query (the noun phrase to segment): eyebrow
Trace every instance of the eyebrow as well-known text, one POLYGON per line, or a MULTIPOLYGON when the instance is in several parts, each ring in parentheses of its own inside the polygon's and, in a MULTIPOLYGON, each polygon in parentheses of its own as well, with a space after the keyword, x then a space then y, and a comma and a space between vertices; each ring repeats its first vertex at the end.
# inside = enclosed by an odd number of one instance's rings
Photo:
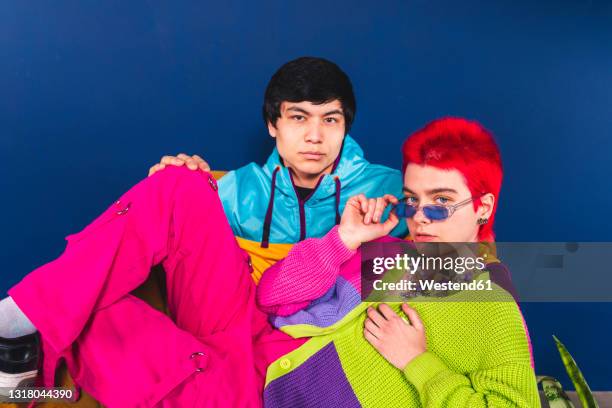
MULTIPOLYGON (((440 187, 442 188, 437 188, 430 190, 426 191, 426 195, 431 195, 439 193, 453 193, 458 194, 458 193, 455 189, 444 187, 440 187)), ((407 187, 404 186, 402 191, 417 195, 415 193, 407 187)))
POLYGON ((311 115, 311 113, 301 108, 294 106, 292 106, 286 109, 288 111, 293 111, 302 113, 309 116, 311 115))
MULTIPOLYGON (((292 111, 302 113, 308 116, 312 116, 312 113, 307 111, 306 110, 296 106, 290 106, 290 107, 285 110, 288 111, 292 111)), ((343 115, 343 113, 341 109, 335 109, 324 113, 322 116, 339 115, 343 115)))
POLYGON ((337 114, 339 115, 343 115, 343 114, 342 110, 338 109, 337 109, 324 113, 323 117, 324 116, 335 115, 337 114))

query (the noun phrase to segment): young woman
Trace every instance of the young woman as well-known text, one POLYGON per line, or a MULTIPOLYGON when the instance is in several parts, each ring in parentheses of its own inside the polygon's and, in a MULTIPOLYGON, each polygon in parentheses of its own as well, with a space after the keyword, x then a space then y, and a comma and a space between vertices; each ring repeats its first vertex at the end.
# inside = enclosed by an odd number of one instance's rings
POLYGON ((346 407, 441 407, 537 407, 539 401, 528 336, 519 308, 509 293, 493 283, 494 291, 483 291, 474 296, 464 292, 457 294, 452 301, 412 301, 407 303, 375 304, 361 301, 361 267, 359 249, 361 243, 383 237, 399 222, 398 215, 405 217, 414 242, 474 242, 494 240, 493 225, 502 178, 502 167, 498 149, 491 135, 477 123, 460 119, 448 118, 435 121, 411 136, 403 145, 405 197, 397 212, 383 223, 379 222, 386 206, 399 203, 391 195, 371 200, 359 195, 349 200, 340 224, 321 239, 305 241, 295 246, 288 256, 266 272, 258 287, 257 298, 260 307, 271 315, 273 325, 295 338, 308 339, 303 345, 273 362, 268 368, 264 396, 265 407, 341 406, 346 407), (311 269, 300 270, 299 266, 307 264, 311 269))

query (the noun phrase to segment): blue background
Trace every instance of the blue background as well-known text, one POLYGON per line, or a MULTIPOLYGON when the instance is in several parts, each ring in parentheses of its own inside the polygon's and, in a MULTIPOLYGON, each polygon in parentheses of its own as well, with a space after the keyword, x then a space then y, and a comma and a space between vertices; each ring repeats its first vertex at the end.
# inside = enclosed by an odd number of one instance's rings
MULTIPOLYGON (((400 167, 399 145, 406 135, 432 119, 445 115, 459 115, 480 120, 497 135, 507 170, 496 227, 499 241, 612 241, 608 212, 612 209, 609 162, 612 149, 612 3, 605 1, 316 1, 299 2, 273 1, 176 2, 156 1, 82 1, 29 2, 7 0, 0 2, 0 132, 1 294, 30 270, 62 253, 65 236, 82 228, 126 189, 140 179, 163 154, 200 153, 217 169, 232 169, 254 160, 262 163, 272 146, 260 114, 264 88, 273 72, 284 62, 302 55, 324 56, 337 62, 353 79, 359 110, 352 133, 372 161, 400 167)), ((538 372, 556 376, 569 386, 550 334, 556 334, 574 355, 593 389, 612 390, 610 371, 612 304, 526 304, 522 306, 532 335, 538 372)), ((602 274, 611 270, 602 264, 602 274)))

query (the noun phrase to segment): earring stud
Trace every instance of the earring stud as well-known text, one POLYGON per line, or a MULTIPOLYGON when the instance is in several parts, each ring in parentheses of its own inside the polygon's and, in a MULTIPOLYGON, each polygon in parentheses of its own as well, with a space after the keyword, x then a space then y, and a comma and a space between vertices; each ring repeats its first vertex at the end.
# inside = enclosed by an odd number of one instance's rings
POLYGON ((487 223, 488 223, 488 218, 480 218, 477 220, 477 224, 479 225, 483 225, 487 223))

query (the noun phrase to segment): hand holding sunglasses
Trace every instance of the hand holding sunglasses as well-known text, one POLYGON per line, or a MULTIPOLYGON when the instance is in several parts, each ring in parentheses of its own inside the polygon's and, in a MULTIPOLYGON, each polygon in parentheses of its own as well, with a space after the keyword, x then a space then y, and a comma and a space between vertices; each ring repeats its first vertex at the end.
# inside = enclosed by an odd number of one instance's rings
POLYGON ((399 220, 392 212, 383 223, 383 215, 386 209, 390 205, 395 205, 399 203, 398 199, 392 195, 388 194, 382 197, 368 198, 364 194, 360 194, 350 198, 345 206, 338 229, 339 236, 348 249, 354 250, 358 248, 363 242, 367 242, 389 234, 394 227, 398 224, 399 220))

